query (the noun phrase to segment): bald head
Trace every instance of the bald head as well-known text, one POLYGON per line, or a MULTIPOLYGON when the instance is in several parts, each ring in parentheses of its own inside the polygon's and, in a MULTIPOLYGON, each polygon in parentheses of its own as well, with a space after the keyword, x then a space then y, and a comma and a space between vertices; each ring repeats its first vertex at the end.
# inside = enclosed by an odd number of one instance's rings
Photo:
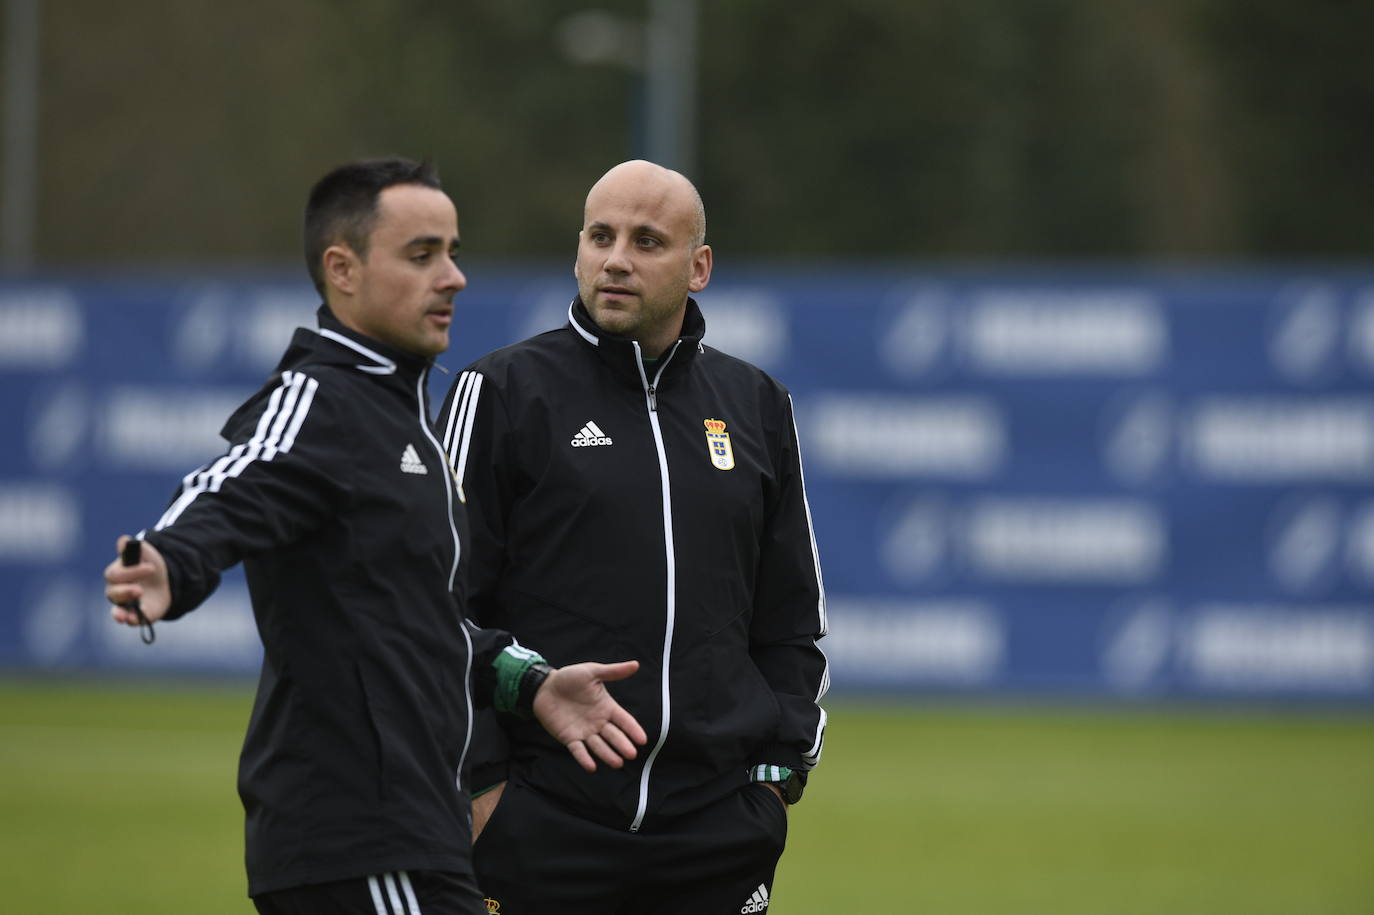
POLYGON ((690 246, 695 249, 705 243, 706 219, 703 201, 693 183, 680 173, 646 160, 630 160, 614 166, 594 184, 589 192, 584 210, 584 224, 595 199, 633 200, 640 206, 658 213, 664 222, 684 220, 690 246))
POLYGON ((575 269, 580 296, 593 320, 605 331, 638 341, 644 354, 654 358, 678 339, 690 294, 702 291, 709 281, 713 260, 711 248, 705 244, 705 210, 695 187, 683 175, 647 161, 637 160, 618 164, 599 179, 587 195, 575 269))

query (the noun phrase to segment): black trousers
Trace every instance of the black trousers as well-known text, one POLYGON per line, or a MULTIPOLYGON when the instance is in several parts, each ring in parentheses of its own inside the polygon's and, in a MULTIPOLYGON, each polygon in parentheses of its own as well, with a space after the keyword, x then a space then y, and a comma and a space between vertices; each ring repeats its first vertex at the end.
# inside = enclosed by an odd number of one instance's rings
POLYGON ((660 820, 639 833, 594 823, 574 815, 517 779, 509 784, 473 849, 477 880, 491 910, 506 915, 752 915, 766 912, 777 864, 786 842, 787 814, 782 802, 767 786, 751 784, 708 808, 667 821, 660 820))
POLYGON ((470 876, 437 871, 400 871, 327 883, 307 885, 253 896, 253 901, 260 915, 485 915, 489 911, 470 876))

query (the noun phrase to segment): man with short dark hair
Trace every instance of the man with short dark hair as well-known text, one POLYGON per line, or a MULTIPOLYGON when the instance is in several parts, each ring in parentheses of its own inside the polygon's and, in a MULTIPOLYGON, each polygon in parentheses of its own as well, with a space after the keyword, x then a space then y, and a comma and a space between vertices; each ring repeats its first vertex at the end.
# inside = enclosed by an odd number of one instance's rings
POLYGON ((481 889, 507 912, 523 915, 732 915, 765 911, 787 831, 787 810, 820 757, 827 715, 818 704, 828 685, 826 659, 815 643, 825 632, 824 600, 789 393, 764 372, 702 343, 706 323, 692 295, 707 287, 713 262, 700 196, 685 176, 645 161, 621 163, 596 182, 587 196, 575 267, 578 291, 565 326, 487 355, 459 374, 438 419, 471 508, 470 610, 480 623, 508 629, 552 659, 639 657, 646 668, 633 680, 611 687, 655 738, 643 762, 580 779, 550 740, 511 715, 480 725, 473 755, 475 863, 481 889))
POLYGON ((305 220, 306 263, 323 298, 317 331, 300 329, 267 384, 230 417, 222 433, 231 446, 223 456, 188 475, 154 529, 141 535, 141 558, 134 564, 112 563, 104 572, 114 620, 131 626, 176 618, 197 607, 218 585, 221 571, 243 560, 265 659, 240 762, 239 789, 245 807, 249 893, 263 914, 476 915, 486 911, 472 879, 465 766, 474 706, 488 705, 535 720, 586 770, 621 766, 646 739, 638 723, 609 696, 602 682, 629 677, 638 663, 580 664, 553 669, 502 631, 478 628, 464 617, 459 569, 467 537, 462 492, 430 427, 425 382, 434 356, 447 348, 455 295, 467 282, 454 260, 459 244, 457 213, 429 166, 398 158, 348 164, 321 178, 310 195, 305 220))

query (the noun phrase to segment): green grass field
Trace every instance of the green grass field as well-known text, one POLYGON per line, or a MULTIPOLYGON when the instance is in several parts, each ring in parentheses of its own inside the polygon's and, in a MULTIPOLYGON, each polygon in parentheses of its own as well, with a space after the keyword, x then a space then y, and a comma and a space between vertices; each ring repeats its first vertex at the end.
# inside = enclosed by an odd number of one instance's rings
MULTIPOLYGON (((770 915, 833 915, 837 913, 1052 913, 1056 915, 1223 915, 1367 915, 1374 912, 1374 717, 1191 710, 952 707, 833 702, 825 757, 803 803, 792 811, 790 844, 779 874, 770 915)), ((65 914, 251 913, 242 872, 241 814, 234 788, 234 766, 251 698, 243 689, 170 684, 155 686, 0 682, 0 859, 7 877, 0 912, 65 914)))

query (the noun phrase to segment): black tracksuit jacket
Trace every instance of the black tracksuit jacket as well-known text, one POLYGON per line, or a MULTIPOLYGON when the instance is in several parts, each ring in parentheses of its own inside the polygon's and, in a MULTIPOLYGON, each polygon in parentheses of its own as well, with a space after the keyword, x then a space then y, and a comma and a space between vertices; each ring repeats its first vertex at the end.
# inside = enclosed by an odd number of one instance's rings
POLYGON ((541 730, 504 714, 479 721, 472 760, 475 789, 511 776, 523 779, 588 818, 635 831, 714 802, 748 782, 750 767, 765 764, 810 770, 820 758, 826 716, 817 703, 828 685, 827 663, 816 642, 825 632, 823 588, 805 495, 791 400, 785 388, 757 368, 700 343, 706 327, 696 303, 690 300, 681 339, 645 374, 636 342, 601 332, 577 299, 567 325, 482 357, 456 379, 437 418, 438 430, 466 492, 472 543, 467 553, 468 610, 481 625, 507 630, 558 665, 578 660, 640 660, 637 675, 608 688, 648 731, 649 743, 638 759, 618 771, 602 766, 590 778, 541 730), (707 420, 725 424, 709 438, 707 420))
POLYGON ((171 575, 174 618, 196 607, 218 584, 220 571, 242 559, 265 653, 258 690, 240 761, 239 790, 245 807, 249 894, 396 870, 471 872, 468 795, 460 779, 473 715, 470 674, 489 693, 492 660, 511 641, 508 635, 466 625, 454 595, 465 522, 457 488, 429 421, 425 385, 430 363, 358 334, 320 308, 320 331, 300 329, 267 384, 234 413, 221 433, 232 445, 225 456, 188 475, 160 523, 144 536, 165 555, 171 575))

